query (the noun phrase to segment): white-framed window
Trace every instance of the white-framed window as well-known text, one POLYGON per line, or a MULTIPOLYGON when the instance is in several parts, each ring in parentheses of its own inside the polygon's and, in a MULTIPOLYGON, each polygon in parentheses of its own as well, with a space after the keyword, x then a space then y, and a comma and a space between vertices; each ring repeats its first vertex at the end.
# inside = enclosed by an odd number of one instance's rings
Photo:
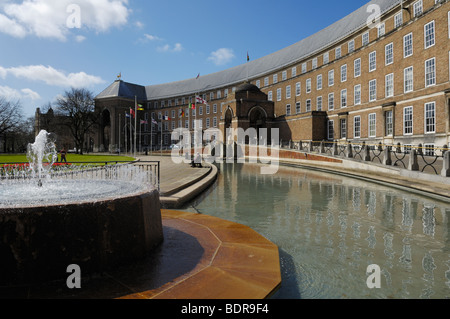
POLYGON ((317 77, 317 81, 316 86, 317 86, 317 90, 321 90, 322 88, 322 75, 318 75, 317 77))
POLYGON ((404 54, 404 58, 408 57, 413 55, 413 33, 408 33, 410 34, 405 35, 403 39, 404 54))
POLYGON ((269 84, 269 77, 265 77, 264 80, 264 86, 268 86, 269 84))
POLYGON ((355 42, 356 41, 352 40, 348 42, 348 53, 352 53, 355 49, 355 42))
POLYGON ((362 46, 368 45, 370 41, 369 38, 369 32, 365 32, 362 36, 362 46))
POLYGON ((334 110, 334 93, 329 93, 328 96, 328 110, 330 111, 334 110))
POLYGON ((346 82, 347 80, 347 65, 345 64, 341 66, 341 82, 346 82))
POLYGON ((395 29, 400 27, 401 25, 402 27, 403 21, 403 12, 401 12, 397 14, 394 17, 394 27, 395 29))
POLYGON ((210 128, 210 118, 206 118, 205 122, 206 120, 206 127, 207 129, 210 128))
POLYGON ((282 74, 282 79, 283 81, 287 80, 287 71, 283 71, 282 74))
POLYGON ((217 95, 217 99, 221 99, 222 96, 221 91, 220 89, 218 92, 217 90, 217 94, 215 95, 217 95))
POLYGON ((329 62, 329 52, 325 52, 327 53, 324 53, 323 58, 323 64, 328 64, 329 62))
POLYGON ((300 114, 301 112, 301 102, 296 102, 296 114, 300 114))
POLYGON ((315 69, 316 69, 318 65, 318 61, 317 58, 313 58, 312 63, 312 68, 315 69))
POLYGON ((393 111, 391 110, 385 112, 385 136, 392 136, 393 134, 393 111))
POLYGON ((301 94, 301 84, 302 83, 298 82, 296 84, 296 96, 300 96, 301 94))
POLYGON ((361 104, 361 85, 359 84, 354 86, 354 105, 358 105, 361 104))
POLYGON ((389 65, 393 63, 394 61, 394 54, 393 43, 389 43, 389 44, 385 46, 385 65, 389 65))
POLYGON ((311 106, 312 108, 311 103, 311 99, 307 99, 306 102, 306 110, 304 111, 309 112, 311 112, 311 106))
POLYGON ((435 149, 435 144, 429 143, 427 143, 423 145, 423 152, 425 156, 436 156, 435 149))
MULTIPOLYGON (((261 84, 260 80, 257 80, 255 85, 259 88, 261 88, 261 84)), ((213 96, 209 99, 212 100, 213 100, 213 96)), ((211 94, 213 94, 212 92, 211 94)))
POLYGON ((282 95, 282 90, 283 89, 279 88, 277 90, 277 101, 281 101, 282 95))
POLYGON ((269 101, 273 101, 273 93, 274 92, 270 91, 268 93, 268 99, 269 101))
POLYGON ((416 17, 422 14, 423 12, 423 1, 421 0, 417 1, 413 4, 413 17, 416 17))
POLYGON ((341 89, 341 108, 343 108, 347 107, 347 89, 343 89, 342 91, 341 89))
POLYGON ((411 66, 404 69, 404 91, 405 93, 412 92, 414 88, 413 68, 413 66, 411 66))
POLYGON ((436 117, 435 102, 430 102, 425 104, 425 133, 435 133, 436 131, 436 117))
POLYGON ((316 103, 316 107, 317 111, 322 111, 322 102, 323 104, 322 100, 323 102, 322 96, 318 96, 320 97, 317 97, 316 103))
POLYGON ((340 138, 343 139, 347 138, 347 120, 344 118, 340 120, 340 138))
POLYGON ((384 36, 385 32, 385 23, 380 23, 377 28, 378 33, 378 37, 380 37, 384 36))
POLYGON ((310 93, 311 91, 312 86, 310 77, 309 79, 306 80, 306 93, 310 93))
POLYGON ((404 135, 412 135, 413 133, 413 107, 411 106, 407 106, 409 107, 405 107, 403 111, 403 131, 404 135))
POLYGON ((394 96, 394 74, 392 73, 385 76, 385 97, 390 97, 394 96))
POLYGON ((278 82, 278 74, 274 74, 273 77, 273 84, 279 83, 278 82))
POLYGON ((425 44, 425 49, 427 49, 435 45, 435 23, 436 22, 432 21, 430 22, 424 26, 424 32, 425 40, 424 38, 425 44))
POLYGON ((369 137, 376 137, 376 113, 370 113, 369 116, 369 124, 368 122, 369 128, 369 137))
POLYGON ((435 58, 431 58, 431 59, 425 61, 425 83, 426 87, 428 87, 436 84, 436 73, 435 58))
POLYGON ((327 125, 328 139, 329 140, 334 140, 334 120, 329 120, 327 125))
POLYGON ((213 113, 216 114, 217 112, 217 104, 213 104, 213 113))
POLYGON ((291 114, 291 106, 292 105, 288 104, 286 106, 286 116, 290 116, 291 114))
POLYGON ((336 48, 335 51, 335 59, 337 59, 341 58, 341 48, 340 46, 336 48))
POLYGON ((330 87, 334 85, 334 70, 330 70, 328 73, 328 86, 330 87))
POLYGON ((356 78, 360 76, 361 76, 361 59, 359 58, 354 60, 354 77, 356 78))
POLYGON ((354 119, 354 138, 360 138, 361 136, 361 117, 359 116, 355 116, 354 119))
POLYGON ((374 51, 369 54, 369 72, 372 72, 376 70, 376 51, 374 51))
POLYGON ((296 77, 297 75, 297 67, 292 67, 291 72, 291 77, 296 77))
POLYGON ((213 120, 213 127, 216 128, 217 126, 217 117, 214 117, 213 120))
POLYGON ((291 86, 289 85, 287 86, 286 87, 286 99, 290 99, 291 97, 291 86))
POLYGON ((203 114, 203 106, 199 106, 199 115, 202 116, 203 114))
POLYGON ((305 62, 306 63, 302 63, 302 73, 306 73, 307 71, 307 63, 305 62))
POLYGON ((376 100, 377 98, 377 84, 376 79, 369 81, 369 101, 371 102, 376 100))

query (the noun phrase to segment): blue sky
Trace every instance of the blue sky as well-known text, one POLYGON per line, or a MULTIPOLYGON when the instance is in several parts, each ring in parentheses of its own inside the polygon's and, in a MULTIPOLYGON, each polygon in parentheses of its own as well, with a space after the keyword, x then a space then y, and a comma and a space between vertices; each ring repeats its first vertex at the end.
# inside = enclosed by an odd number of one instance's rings
POLYGON ((364 0, 318 0, 314 1, 288 0, 269 1, 241 0, 218 1, 214 0, 167 0, 163 1, 123 0, 0 0, 0 95, 12 100, 20 100, 25 116, 32 116, 37 108, 53 102, 56 97, 72 87, 85 87, 96 95, 114 81, 120 72, 124 81, 144 85, 148 85, 182 80, 223 70, 246 62, 247 50, 252 61, 295 43, 330 25, 368 2, 364 0))

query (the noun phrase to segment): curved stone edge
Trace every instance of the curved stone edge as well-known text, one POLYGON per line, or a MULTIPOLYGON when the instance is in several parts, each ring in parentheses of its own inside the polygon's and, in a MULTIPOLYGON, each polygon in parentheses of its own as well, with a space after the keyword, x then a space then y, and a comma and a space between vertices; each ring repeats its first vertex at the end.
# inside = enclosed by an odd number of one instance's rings
POLYGON ((160 196, 161 207, 164 209, 176 209, 182 207, 186 203, 192 200, 199 195, 212 184, 214 183, 217 177, 219 172, 218 168, 214 165, 209 165, 212 167, 207 174, 202 178, 198 180, 193 184, 183 188, 179 191, 169 196, 160 196))
POLYGON ((160 288, 122 297, 121 299, 264 299, 269 298, 281 287, 281 273, 279 251, 278 247, 273 243, 247 226, 231 222, 210 216, 162 209, 163 223, 171 222, 171 227, 177 226, 181 229, 198 238, 199 242, 205 251, 204 256, 195 269, 170 283, 160 288))

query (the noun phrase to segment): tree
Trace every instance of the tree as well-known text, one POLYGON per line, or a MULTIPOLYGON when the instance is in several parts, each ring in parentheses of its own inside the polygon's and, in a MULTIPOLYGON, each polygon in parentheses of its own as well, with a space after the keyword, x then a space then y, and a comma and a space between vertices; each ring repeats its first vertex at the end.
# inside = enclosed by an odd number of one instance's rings
POLYGON ((60 116, 65 118, 62 122, 70 131, 71 135, 73 136, 77 152, 80 151, 82 155, 86 136, 91 133, 94 126, 96 124, 99 117, 95 110, 95 105, 93 93, 85 89, 76 89, 72 88, 71 91, 66 91, 62 97, 57 99, 56 104, 57 107, 55 112, 60 116))
MULTIPOLYGON (((21 105, 19 101, 15 102, 7 101, 4 97, 0 97, 0 137, 3 137, 4 143, 4 151, 7 152, 7 145, 6 141, 8 136, 13 133, 16 132, 17 128, 21 127, 22 120, 23 118, 21 105)), ((14 149, 14 146, 11 148, 14 149)))

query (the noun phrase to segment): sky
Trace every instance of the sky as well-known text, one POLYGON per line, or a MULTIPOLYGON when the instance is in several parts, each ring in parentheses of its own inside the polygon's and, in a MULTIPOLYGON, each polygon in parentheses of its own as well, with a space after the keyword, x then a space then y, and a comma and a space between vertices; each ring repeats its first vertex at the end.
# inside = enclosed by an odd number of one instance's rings
POLYGON ((366 4, 369 0, 307 0, 280 0, 274 1, 258 0, 166 0, 162 1, 142 0, 0 0, 0 95, 11 101, 20 101, 25 117, 33 116, 37 107, 44 107, 72 88, 86 88, 96 96, 116 80, 119 73, 124 81, 141 85, 152 85, 188 79, 221 71, 247 62, 247 53, 252 61, 291 45, 319 31, 366 4))

